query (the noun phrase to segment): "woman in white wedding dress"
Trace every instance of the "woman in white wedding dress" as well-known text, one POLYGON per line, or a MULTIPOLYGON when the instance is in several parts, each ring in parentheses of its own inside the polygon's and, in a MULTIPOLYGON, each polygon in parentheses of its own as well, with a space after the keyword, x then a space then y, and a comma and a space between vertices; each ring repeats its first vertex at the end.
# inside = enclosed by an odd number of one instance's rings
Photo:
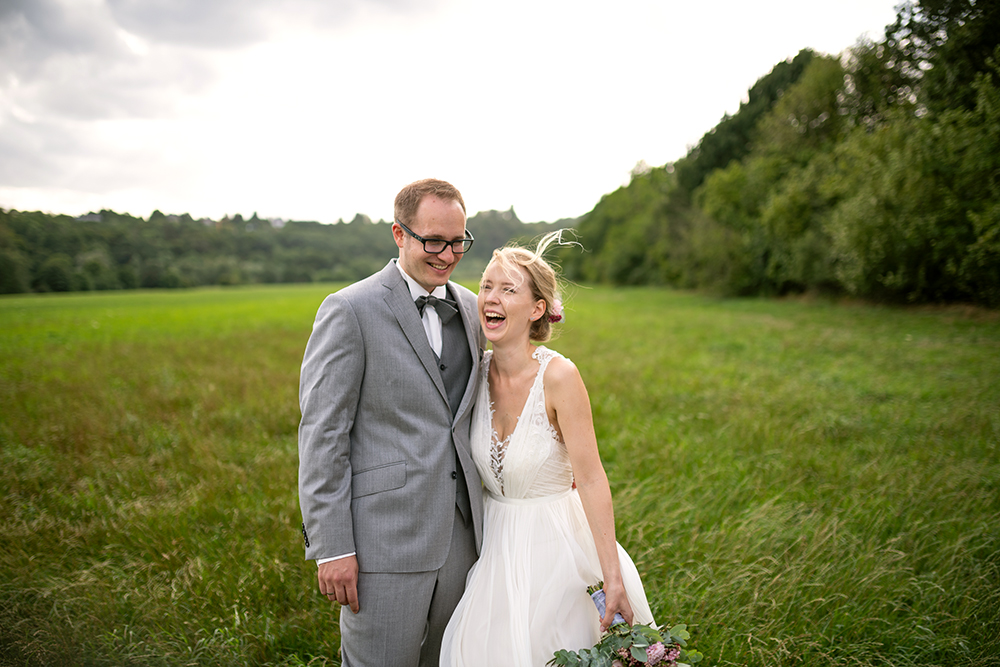
POLYGON ((481 556, 468 575, 466 590, 445 631, 440 664, 444 667, 543 667, 558 649, 578 650, 595 644, 618 612, 630 623, 654 622, 637 570, 628 555, 616 541, 611 492, 598 450, 587 390, 575 365, 554 351, 531 343, 548 341, 552 323, 562 318, 555 272, 541 256, 548 244, 559 237, 557 232, 544 237, 534 252, 512 247, 496 250, 482 277, 478 299, 479 320, 493 350, 486 352, 472 429, 472 453, 485 487, 485 530, 481 556), (603 580, 607 606, 603 620, 585 589, 603 580))

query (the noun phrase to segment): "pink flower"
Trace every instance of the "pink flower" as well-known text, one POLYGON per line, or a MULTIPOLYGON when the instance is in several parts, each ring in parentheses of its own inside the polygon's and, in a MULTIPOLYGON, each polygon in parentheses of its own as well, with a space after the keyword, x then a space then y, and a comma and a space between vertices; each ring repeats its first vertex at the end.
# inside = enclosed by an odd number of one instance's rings
POLYGON ((556 323, 563 320, 563 305, 560 298, 556 297, 551 305, 550 312, 548 319, 550 323, 556 323))
POLYGON ((646 652, 648 664, 655 665, 663 661, 666 656, 666 650, 662 642, 657 642, 647 647, 646 652))
POLYGON ((667 662, 672 662, 678 659, 681 651, 679 647, 673 645, 666 653, 665 658, 667 662))

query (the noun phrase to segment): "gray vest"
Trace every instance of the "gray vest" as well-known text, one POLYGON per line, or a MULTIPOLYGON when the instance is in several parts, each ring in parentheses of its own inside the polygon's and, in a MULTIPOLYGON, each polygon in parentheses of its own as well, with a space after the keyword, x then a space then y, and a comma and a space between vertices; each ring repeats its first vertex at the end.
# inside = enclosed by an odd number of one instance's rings
POLYGON ((441 356, 437 357, 439 370, 446 390, 450 407, 454 418, 460 404, 472 370, 472 359, 469 349, 461 311, 447 323, 442 325, 442 349, 441 356))
MULTIPOLYGON (((453 417, 456 413, 465 392, 473 366, 464 325, 462 321, 462 309, 447 323, 442 325, 442 351, 440 357, 436 356, 440 373, 445 387, 453 417)), ((455 461, 457 481, 456 501, 467 526, 471 519, 471 506, 464 474, 460 473, 461 464, 456 454, 455 461)), ((449 292, 449 299, 455 296, 449 292)))

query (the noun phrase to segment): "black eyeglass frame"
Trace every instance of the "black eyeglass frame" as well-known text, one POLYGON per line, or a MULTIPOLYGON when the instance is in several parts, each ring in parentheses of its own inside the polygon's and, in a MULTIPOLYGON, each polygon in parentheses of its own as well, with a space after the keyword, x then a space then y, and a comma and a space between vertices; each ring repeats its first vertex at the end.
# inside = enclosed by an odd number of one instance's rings
POLYGON ((465 238, 454 241, 448 241, 444 239, 428 239, 418 235, 397 219, 393 221, 398 225, 408 234, 422 243, 424 252, 435 255, 444 252, 447 247, 451 246, 453 254, 463 254, 469 250, 475 240, 471 232, 467 228, 465 231, 465 238), (436 251, 428 249, 427 243, 441 243, 445 245, 440 249, 436 251), (458 244, 460 249, 456 249, 456 244, 458 244))

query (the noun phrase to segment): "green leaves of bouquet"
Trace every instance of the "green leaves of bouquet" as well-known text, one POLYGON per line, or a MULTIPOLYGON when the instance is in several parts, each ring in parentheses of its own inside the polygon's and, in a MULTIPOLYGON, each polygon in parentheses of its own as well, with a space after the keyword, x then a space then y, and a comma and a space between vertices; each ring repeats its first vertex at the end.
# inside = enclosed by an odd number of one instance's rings
MULTIPOLYGON (((678 624, 667 630, 658 629, 649 625, 637 624, 630 627, 617 613, 616 620, 594 647, 577 651, 559 650, 547 664, 559 667, 637 667, 645 665, 664 667, 688 667, 703 660, 702 654, 694 649, 687 649, 687 640, 691 639, 685 624, 678 624)), ((601 583, 587 588, 602 618, 605 612, 605 598, 601 583)))
POLYGON ((635 667, 641 665, 668 667, 679 667, 699 663, 703 657, 701 653, 693 649, 687 649, 687 640, 691 638, 685 624, 678 624, 667 630, 658 630, 648 625, 637 624, 630 627, 625 623, 618 623, 610 628, 594 647, 577 652, 560 649, 547 664, 559 667, 635 667))

